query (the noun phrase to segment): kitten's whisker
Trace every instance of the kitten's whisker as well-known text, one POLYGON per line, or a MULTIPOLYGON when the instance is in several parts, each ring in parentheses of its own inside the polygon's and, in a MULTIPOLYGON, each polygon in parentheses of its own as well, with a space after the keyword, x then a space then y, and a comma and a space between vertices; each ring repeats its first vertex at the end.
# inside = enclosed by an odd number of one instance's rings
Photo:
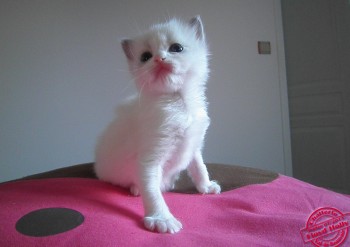
POLYGON ((128 72, 129 74, 129 70, 127 69, 118 69, 120 68, 116 69, 118 72, 128 72))
POLYGON ((126 91, 130 88, 131 85, 133 80, 131 80, 133 79, 129 80, 126 84, 118 93, 118 95, 122 97, 123 96, 124 96, 126 91))
MULTIPOLYGON (((136 78, 135 76, 134 79, 135 82, 139 81, 138 79, 142 78, 144 76, 153 69, 151 68, 146 69, 148 70, 144 70, 140 68, 138 68, 133 71, 133 74, 136 74, 136 78)), ((141 86, 138 91, 138 101, 140 105, 143 90, 146 85, 149 82, 143 82, 141 86)), ((140 81, 142 81, 141 79, 140 81)))

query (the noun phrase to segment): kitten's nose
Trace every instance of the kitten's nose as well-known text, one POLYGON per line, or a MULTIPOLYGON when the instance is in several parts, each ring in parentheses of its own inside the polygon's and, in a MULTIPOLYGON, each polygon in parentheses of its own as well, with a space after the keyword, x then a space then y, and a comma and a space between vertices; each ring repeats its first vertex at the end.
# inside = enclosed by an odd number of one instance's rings
POLYGON ((167 59, 165 58, 167 57, 158 56, 157 56, 153 59, 155 59, 155 62, 162 62, 167 59))

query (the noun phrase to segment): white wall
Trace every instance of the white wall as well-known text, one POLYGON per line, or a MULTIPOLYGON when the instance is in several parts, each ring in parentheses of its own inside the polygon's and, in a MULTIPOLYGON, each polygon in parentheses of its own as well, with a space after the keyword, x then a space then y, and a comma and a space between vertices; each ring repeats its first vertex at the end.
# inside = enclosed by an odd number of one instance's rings
POLYGON ((208 41, 212 52, 211 67, 212 71, 208 86, 208 94, 212 124, 208 133, 204 156, 206 161, 243 165, 287 173, 291 171, 289 131, 283 46, 279 0, 253 0, 219 1, 203 0, 151 1, 135 0, 113 1, 95 1, 77 0, 71 1, 7 0, 1 2, 0 13, 0 181, 80 163, 93 161, 93 150, 97 136, 112 118, 115 107, 125 95, 134 92, 119 42, 121 38, 135 35, 149 25, 172 16, 189 18, 197 14, 201 15, 206 28, 208 41), (258 40, 271 41, 272 55, 258 55, 256 45, 258 40))

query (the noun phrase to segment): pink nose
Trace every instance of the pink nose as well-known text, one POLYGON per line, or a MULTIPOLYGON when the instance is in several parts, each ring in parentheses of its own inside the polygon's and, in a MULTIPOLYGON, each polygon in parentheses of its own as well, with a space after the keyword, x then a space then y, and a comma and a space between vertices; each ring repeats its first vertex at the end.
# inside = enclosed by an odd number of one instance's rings
POLYGON ((167 59, 165 57, 157 56, 154 58, 156 62, 162 62, 167 59))

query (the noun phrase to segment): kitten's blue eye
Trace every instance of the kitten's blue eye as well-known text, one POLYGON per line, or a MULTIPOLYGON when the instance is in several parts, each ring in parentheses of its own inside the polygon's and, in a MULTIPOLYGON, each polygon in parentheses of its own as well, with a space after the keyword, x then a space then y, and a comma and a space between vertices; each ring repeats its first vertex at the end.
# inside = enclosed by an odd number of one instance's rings
POLYGON ((177 43, 172 44, 169 48, 169 52, 173 52, 178 53, 183 51, 183 46, 177 43))
POLYGON ((148 52, 143 52, 145 53, 142 53, 140 60, 140 61, 144 63, 148 61, 148 60, 152 58, 153 54, 152 56, 152 53, 148 52))

